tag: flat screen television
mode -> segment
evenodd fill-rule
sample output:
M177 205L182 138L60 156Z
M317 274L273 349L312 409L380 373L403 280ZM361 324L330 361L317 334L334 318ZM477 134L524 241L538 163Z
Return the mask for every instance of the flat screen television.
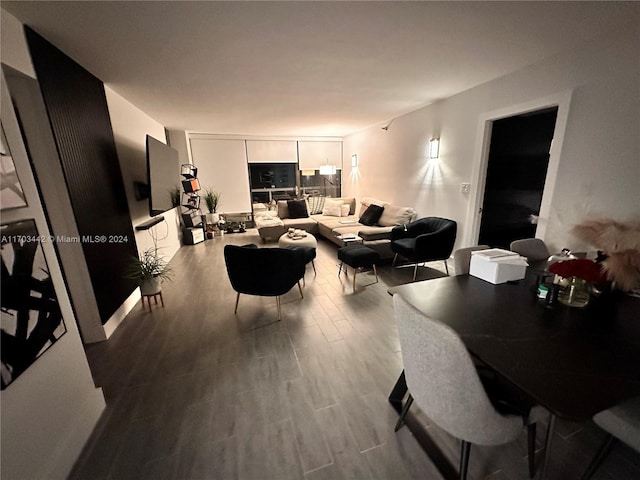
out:
M151 216L155 216L174 208L171 196L171 192L178 188L181 182L180 171L179 155L177 151L147 134L146 139L147 167L147 180L149 188L149 208Z

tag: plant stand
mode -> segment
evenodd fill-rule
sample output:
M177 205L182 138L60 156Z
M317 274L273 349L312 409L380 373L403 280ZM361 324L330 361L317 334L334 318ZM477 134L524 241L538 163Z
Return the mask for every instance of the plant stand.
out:
M160 299L161 305L164 309L164 303L162 293L161 291L159 292L147 295L142 295L142 307L144 311L145 309L145 298L150 312L152 311L151 300L152 299L154 300L154 304L158 306L158 296Z

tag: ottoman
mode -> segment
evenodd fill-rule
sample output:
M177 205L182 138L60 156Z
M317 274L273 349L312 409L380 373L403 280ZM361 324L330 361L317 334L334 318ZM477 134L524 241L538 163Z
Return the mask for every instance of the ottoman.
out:
M379 282L375 263L380 259L379 253L363 245L350 245L338 249L338 258L340 261L338 276L340 276L344 263L354 269L353 286L354 292L356 288L356 278L358 269L369 268L373 269L376 279L375 283ZM345 274L347 270L345 266Z
M290 237L287 232L279 237L278 246L282 248L289 248L301 250L305 258L305 264L311 263L315 274L316 274L316 270L314 261L316 254L317 241L313 235L306 232L304 232L305 236Z

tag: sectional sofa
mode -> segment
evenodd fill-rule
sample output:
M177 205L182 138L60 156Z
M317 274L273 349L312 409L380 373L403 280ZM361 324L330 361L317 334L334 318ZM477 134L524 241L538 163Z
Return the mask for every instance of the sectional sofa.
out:
M290 228L302 229L314 235L324 237L339 246L345 245L338 236L348 234L356 234L363 238L363 244L375 250L385 259L394 257L390 247L390 234L393 227L411 222L416 219L416 211L411 207L404 207L393 205L385 201L365 196L358 205L355 198L351 197L344 198L327 198L324 202L338 202L349 207L342 208L339 216L331 213L337 213L335 209L330 209L323 205L322 213L314 213L320 210L308 198L307 203L309 216L301 218L291 218L287 201L277 201L277 210L261 212L254 214L254 222L263 241L276 240ZM371 204L383 207L382 214L375 225L365 225L360 222L360 218Z

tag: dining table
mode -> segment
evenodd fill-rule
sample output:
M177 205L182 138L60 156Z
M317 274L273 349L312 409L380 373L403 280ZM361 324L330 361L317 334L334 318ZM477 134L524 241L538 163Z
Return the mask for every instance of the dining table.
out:
M587 306L579 308L557 303L549 304L537 297L535 288L541 277L536 269L529 269L523 280L498 284L493 284L468 274L427 280L389 288L389 294L400 296L427 316L448 325L459 335L472 356L552 414L547 433L547 448L542 477L550 454L550 443L556 418L583 421L590 419L594 414L640 394L640 299L619 291L611 291L592 298ZM407 388L402 372L388 399L396 410L400 411Z

